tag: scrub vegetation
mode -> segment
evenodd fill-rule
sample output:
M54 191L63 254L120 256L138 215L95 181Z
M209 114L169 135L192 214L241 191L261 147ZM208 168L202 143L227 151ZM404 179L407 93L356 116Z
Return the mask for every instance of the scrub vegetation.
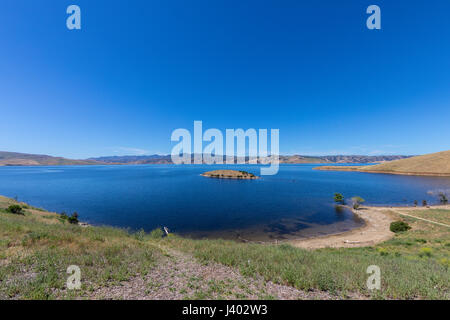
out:
M165 237L161 230L147 233L142 230L137 232L109 227L82 226L70 222L59 214L47 212L7 198L0 197L0 299L129 298L196 298L200 299L231 298L327 298L422 299L450 299L450 233L447 227L408 217L402 219L411 226L410 230L396 233L393 239L372 247L307 250L295 248L288 244L271 245L220 240L192 240L172 234ZM82 271L82 286L80 290L70 290L66 289L67 269L69 265L78 265ZM369 291L366 286L368 275L366 271L369 265L378 265L381 270L381 290ZM449 209L416 209L413 214L449 223ZM7 211L11 205L19 205L24 214L17 214ZM142 296L127 296L124 292L142 292ZM243 288L252 287L251 292ZM163 271L165 276L158 277Z

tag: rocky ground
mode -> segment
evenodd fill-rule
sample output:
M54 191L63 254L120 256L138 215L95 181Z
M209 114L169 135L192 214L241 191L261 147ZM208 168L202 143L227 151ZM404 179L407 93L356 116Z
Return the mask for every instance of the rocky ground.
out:
M154 270L146 276L139 275L128 281L122 282L120 286L104 287L94 291L88 298L93 299L131 299L146 300L189 299L308 299L339 299L339 296L332 295L326 292L316 291L301 291L289 286L275 284L269 281L265 281L261 278L257 279L244 277L236 270L216 263L203 264L199 263L190 255L170 249L164 249L166 253Z

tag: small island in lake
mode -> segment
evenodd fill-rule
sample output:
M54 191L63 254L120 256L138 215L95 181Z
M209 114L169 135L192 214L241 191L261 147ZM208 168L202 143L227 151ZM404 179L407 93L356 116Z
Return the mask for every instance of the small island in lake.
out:
M254 174L244 171L230 170L213 170L215 171L211 171L203 173L202 176L214 178L229 179L258 179L259 177L254 175Z

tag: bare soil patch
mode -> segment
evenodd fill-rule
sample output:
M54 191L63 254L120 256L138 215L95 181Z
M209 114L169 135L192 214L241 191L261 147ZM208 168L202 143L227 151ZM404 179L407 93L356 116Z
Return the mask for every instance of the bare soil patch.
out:
M162 257L155 269L149 274L145 276L139 275L128 281L123 281L120 286L103 287L96 290L88 297L92 299L158 300L205 299L291 299L339 299L340 297L327 292L317 291L302 291L289 286L281 285L259 278L250 278L242 276L238 270L216 263L202 264L196 261L196 259L188 254L164 248L166 255Z
M315 249L327 247L331 247L335 248L342 247L355 247L370 246L387 240L394 236L394 233L389 230L390 225L395 219L395 214L390 212L390 208L382 207L362 207L358 210L353 210L353 212L365 221L365 225L359 228L343 233L301 240L293 240L289 243L297 247L308 249Z

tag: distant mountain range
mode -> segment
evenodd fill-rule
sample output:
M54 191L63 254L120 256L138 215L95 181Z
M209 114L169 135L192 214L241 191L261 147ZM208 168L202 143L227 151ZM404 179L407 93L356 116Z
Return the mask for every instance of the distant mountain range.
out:
M100 162L108 164L170 164L172 163L170 155L160 155L155 154L155 155L130 156L108 156L93 158L89 158L88 160Z
M83 160L75 160L52 156L0 151L0 166L39 166L74 165L85 165L126 164L172 164L171 155L156 155L128 156L110 156L91 158ZM380 156L348 155L318 156L311 156L291 155L289 156L279 156L280 163L288 163L292 164L301 163L374 163L383 162L407 158L411 156L396 155ZM246 157L245 163L267 163L271 158L267 158L260 161Z
M289 156L279 156L280 163L289 163L293 164L300 163L369 163L382 162L401 159L409 157L400 155L378 156L348 155L320 156L310 156L293 155ZM115 156L91 158L89 160L111 164L172 164L171 155L158 155L131 156ZM270 159L267 158L262 161L250 160L247 156L244 161L247 163L267 163ZM225 163L225 156L222 161ZM192 160L195 155L191 155Z
M290 156L280 156L280 162L283 163L374 163L383 162L401 159L407 158L412 156L400 155L383 155L377 156L355 155L341 155L319 156L311 157L307 156L295 155Z

